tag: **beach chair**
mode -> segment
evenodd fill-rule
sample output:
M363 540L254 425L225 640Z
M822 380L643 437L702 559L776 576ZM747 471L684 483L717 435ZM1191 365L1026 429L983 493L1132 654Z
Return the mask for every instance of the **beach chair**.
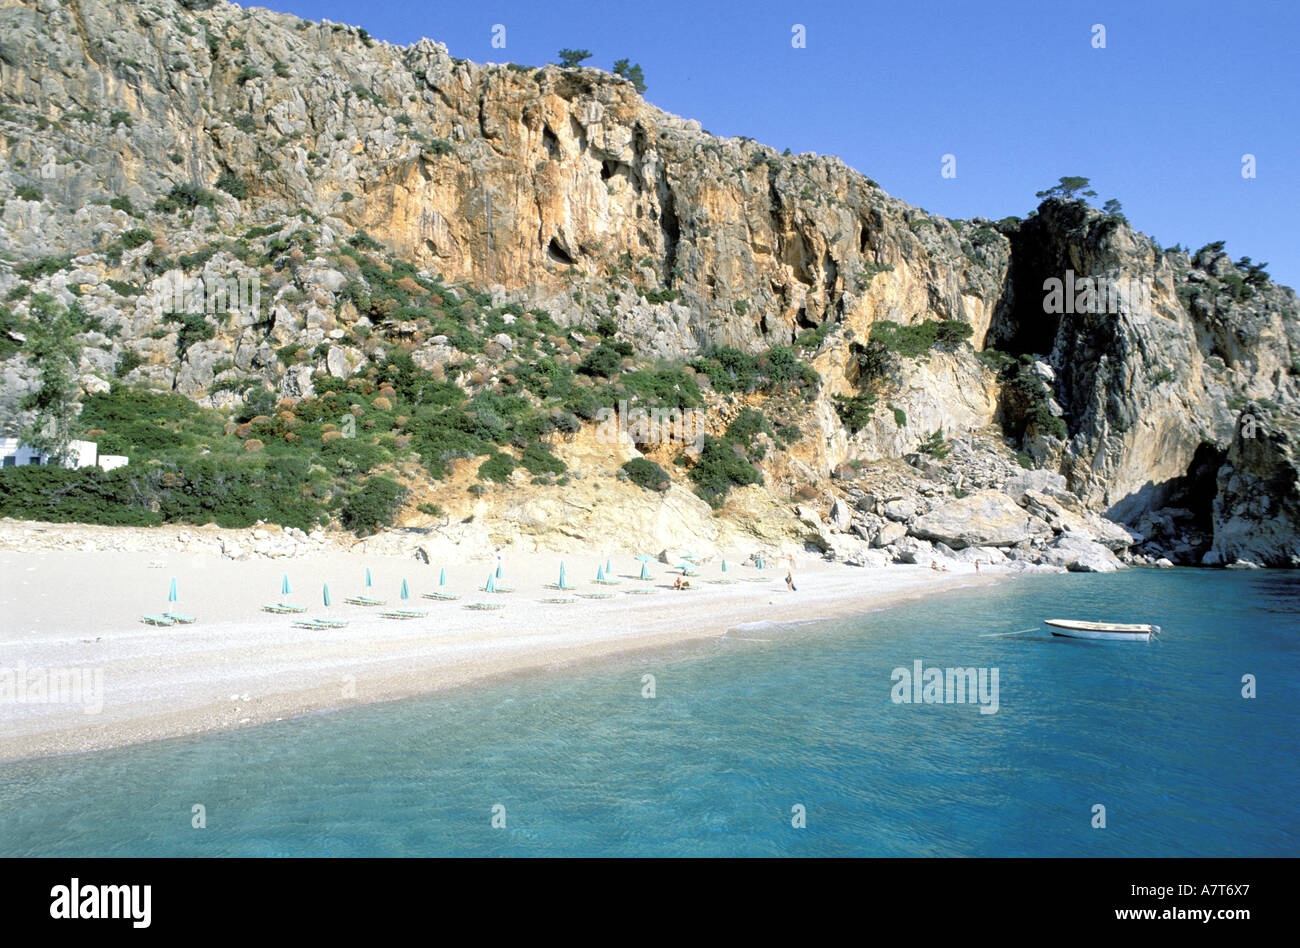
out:
M630 595L649 595L656 594L657 590L649 588L637 588L624 591Z
M561 604L572 603L576 601L576 599L572 597L550 597L541 599L541 602L549 604Z
M140 616L140 621L146 624L157 626L170 626L176 624L176 620L172 619L165 615L155 615L149 614Z
M170 611L163 613L163 616L171 620L176 623L185 624L191 624L197 621L195 617Z
M345 603L370 607L371 606L382 606L386 604L386 600L363 596L352 596L345 599Z
M336 620L317 618L310 618L295 620L292 624L293 627L317 630L327 630L341 628L347 626L347 620Z
M613 598L615 594L611 593L579 593L578 596L585 599L608 599Z
M466 604L465 608L478 611L486 611L503 609L505 604L477 602L479 603Z
M428 610L419 610L400 609L382 612L381 617L393 619L406 620L427 617Z
M422 594L422 598L438 601L453 601L462 598L459 594L455 594L440 592L427 593Z
M306 612L306 606L301 606L282 603L277 604L267 604L263 605L262 610L266 612L277 614L294 614Z

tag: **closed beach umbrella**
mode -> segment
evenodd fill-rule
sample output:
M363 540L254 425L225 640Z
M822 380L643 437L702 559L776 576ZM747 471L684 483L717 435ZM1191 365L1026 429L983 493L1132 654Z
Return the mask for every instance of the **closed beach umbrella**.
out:
M365 577L365 587L372 587L372 579L371 572L369 567L367 567Z
M498 562L495 573L496 578L503 578L503 573L502 566L500 562Z
M757 568L761 570L765 568L763 556L759 555L757 561Z
M331 604L329 588L326 582L323 586L323 604L328 608Z
M494 592L496 591L494 574L490 573L485 587L485 591L490 592Z
M400 598L404 600L410 598L410 595L407 581L404 577L401 585Z
M282 580L282 594L287 595L291 593L291 589L287 574L284 574Z
M640 577L640 579L644 580L648 580L651 578L648 572L647 564L643 561Z
M559 585L562 587L566 585L566 572L563 560L560 565Z
M598 582L604 581L605 577L605 571L603 567L598 565L598 570L596 578Z
M168 598L168 602L174 602L178 601L178 594L177 581L174 576L171 580Z
M612 574L612 559L607 559L605 566L605 571L607 575Z
M439 586L446 586L446 573L445 567L440 569L440 577Z
M728 570L727 565L725 558L723 558L721 566L721 570L724 574Z

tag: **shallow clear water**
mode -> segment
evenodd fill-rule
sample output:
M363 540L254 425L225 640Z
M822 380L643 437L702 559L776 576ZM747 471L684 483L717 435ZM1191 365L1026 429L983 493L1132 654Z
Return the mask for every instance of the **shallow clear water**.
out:
M315 855L602 855L1031 856L1300 855L1296 747L1300 664L1300 573L1179 571L1033 577L843 621L750 629L681 653L287 721L216 736L0 766L0 856ZM997 667L999 711L982 715L975 704L896 704L891 671L919 659L929 666ZM1056 616L1159 623L1166 634L1154 644L1101 644L1050 638L1040 620ZM207 828L191 828L192 805L206 807ZM1257 678L1258 698L1241 697L1246 673ZM1106 828L1092 828L1094 804L1106 806ZM806 829L791 827L794 805L806 807ZM656 698L642 698L644 674L655 675ZM490 825L496 804L505 807L505 828ZM992 636L1038 626L1034 634Z

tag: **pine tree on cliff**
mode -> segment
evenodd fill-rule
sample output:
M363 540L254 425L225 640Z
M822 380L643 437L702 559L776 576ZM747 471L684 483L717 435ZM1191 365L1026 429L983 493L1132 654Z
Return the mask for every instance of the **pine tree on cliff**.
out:
M1062 176L1056 185L1046 190L1037 192L1035 196L1040 199L1058 198L1065 201L1074 201L1097 196L1096 192L1090 188L1090 181L1087 177L1075 176Z

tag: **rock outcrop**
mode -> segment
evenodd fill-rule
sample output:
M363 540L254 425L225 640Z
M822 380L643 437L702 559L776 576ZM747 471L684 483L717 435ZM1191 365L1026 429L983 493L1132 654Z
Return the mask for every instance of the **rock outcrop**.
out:
M294 401L311 397L317 385L378 365L398 346L421 368L474 394L502 383L529 356L498 325L479 352L417 313L366 305L375 280L342 251L379 245L421 274L438 276L452 305L480 296L489 305L542 312L568 335L558 356L574 366L595 346L599 319L642 360L686 360L723 347L756 357L790 348L818 373L806 405L778 404L800 431L765 441L763 501L738 493L721 520L690 515L702 535L744 535L746 515L759 516L755 542L785 543L802 533L828 554L869 562L909 538L961 550L1054 540L1053 564L1079 536L1141 562L1298 564L1295 435L1300 418L1300 300L1211 245L1194 254L1161 247L1118 215L1051 198L1024 219L948 221L908 205L834 157L783 154L746 138L719 138L642 100L630 82L593 69L474 64L429 39L404 48L371 40L363 30L223 3L13 0L0 8L0 253L0 296L19 321L42 294L87 314L76 375L85 394L116 380L177 392L213 409L230 410L252 384ZM207 320L193 339L175 318L175 277L222 279L248 271L261 294L258 307ZM0 330L0 426L13 433L31 420L21 401L38 383L20 330L6 323ZM498 513L511 531L569 515L584 536L612 528L620 513L558 508L525 485ZM692 502L676 470L675 494L655 499L665 517L625 509L665 547L681 539L669 524ZM917 353L881 348L879 328L935 325L965 327ZM716 393L701 376L712 423L723 426L755 392ZM817 522L796 516L787 498L807 490ZM1070 287L1051 305L1051 280ZM1241 435L1248 414L1260 434Z

